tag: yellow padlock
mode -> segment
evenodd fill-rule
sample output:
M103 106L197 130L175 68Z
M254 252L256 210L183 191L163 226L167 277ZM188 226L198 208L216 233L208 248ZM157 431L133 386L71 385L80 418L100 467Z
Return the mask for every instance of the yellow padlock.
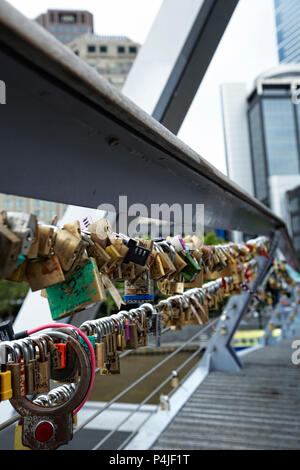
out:
M12 398L13 394L12 390L11 375L11 371L3 371L5 372L0 372L0 389L1 401L4 401Z
M15 429L14 446L14 450L31 450L30 448L23 445L22 438L22 426L19 421L19 423L16 424Z

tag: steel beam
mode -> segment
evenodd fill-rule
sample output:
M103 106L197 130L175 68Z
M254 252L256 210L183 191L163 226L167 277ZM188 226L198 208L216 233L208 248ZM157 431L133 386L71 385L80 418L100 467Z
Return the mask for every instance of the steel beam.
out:
M243 317L247 311L253 296L264 279L272 264L278 246L279 234L275 234L272 240L269 254L269 258L263 257L257 257L258 269L256 280L249 284L249 290L243 292L239 295L234 296L230 298L224 310L217 326L216 331L209 343L205 353L201 361L202 365L210 371L218 370L219 371L239 371L242 366L242 362L231 346L231 342L236 331Z
M179 54L176 62L152 115L156 119L175 134L177 134L189 109L200 84L204 77L221 39L235 9L239 0L204 0L198 12L193 25Z

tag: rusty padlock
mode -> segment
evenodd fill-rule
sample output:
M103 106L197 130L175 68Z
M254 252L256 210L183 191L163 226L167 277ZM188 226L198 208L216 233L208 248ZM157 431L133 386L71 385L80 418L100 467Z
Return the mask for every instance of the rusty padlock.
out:
M50 332L49 336L63 337L66 342L73 348L79 360L81 379L74 393L69 400L57 406L48 408L33 403L25 397L10 400L11 404L21 416L22 434L22 444L33 450L55 450L60 446L68 443L73 438L73 412L80 404L84 399L88 391L91 379L91 364L88 356L81 344L71 336L56 332Z

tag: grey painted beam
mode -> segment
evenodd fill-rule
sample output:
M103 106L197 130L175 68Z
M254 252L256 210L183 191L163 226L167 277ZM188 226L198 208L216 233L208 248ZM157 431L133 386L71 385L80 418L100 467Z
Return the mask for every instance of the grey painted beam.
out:
M250 196L177 138L168 130L114 88L95 71L37 24L26 18L4 0L0 4L0 48L1 78L6 84L7 104L0 107L1 164L0 192L95 208L105 201L118 207L118 195L128 195L128 204L139 202L150 208L153 203L205 204L205 227L241 231L251 234L269 234L276 229L282 230L282 250L293 267L298 267L296 256L286 230L284 223L267 208ZM112 137L118 145L111 145Z

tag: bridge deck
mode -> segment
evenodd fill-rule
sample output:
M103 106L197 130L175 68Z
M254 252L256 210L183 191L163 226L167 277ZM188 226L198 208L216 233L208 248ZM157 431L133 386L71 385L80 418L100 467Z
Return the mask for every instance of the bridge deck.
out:
M212 372L199 387L154 445L153 449L187 450L202 449L300 449L300 366L294 366L291 361L291 355L293 351L291 347L292 340L285 340L274 346L270 346L254 351L243 358L245 367L238 373Z

